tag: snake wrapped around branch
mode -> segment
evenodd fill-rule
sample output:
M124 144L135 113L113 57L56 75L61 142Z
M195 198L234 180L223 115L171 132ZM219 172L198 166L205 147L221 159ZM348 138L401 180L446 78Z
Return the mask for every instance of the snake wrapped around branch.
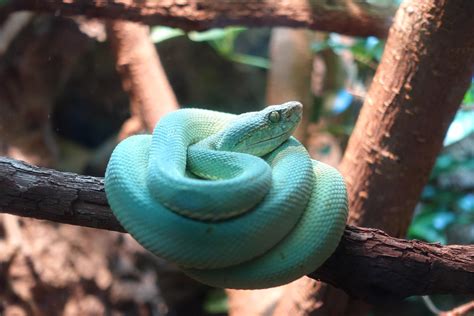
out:
M302 105L297 102L288 102L281 105L270 106L260 111L236 115L200 109L182 109L164 116L157 125L152 135L138 135L127 138L116 147L108 164L105 180L105 190L112 210L125 229L144 247L155 254L175 264L191 277L212 286L228 288L251 289L272 287L290 282L317 269L335 250L343 233L348 212L345 182L337 170L323 163L311 159L303 146L291 136L302 115Z

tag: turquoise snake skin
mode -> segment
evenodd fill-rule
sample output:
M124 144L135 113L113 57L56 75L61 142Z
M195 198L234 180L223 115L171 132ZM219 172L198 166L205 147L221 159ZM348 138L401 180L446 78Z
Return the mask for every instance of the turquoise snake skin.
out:
M345 183L338 171L327 165L311 159L303 146L291 136L302 115L302 105L296 101L280 105L270 106L260 111L236 115L200 109L182 109L164 116L157 125L152 135L138 135L127 138L115 148L108 165L105 178L105 189L112 211L126 230L144 247L158 256L175 264L192 278L215 287L246 289L266 288L285 284L313 271L323 263L337 247L345 227L348 212Z

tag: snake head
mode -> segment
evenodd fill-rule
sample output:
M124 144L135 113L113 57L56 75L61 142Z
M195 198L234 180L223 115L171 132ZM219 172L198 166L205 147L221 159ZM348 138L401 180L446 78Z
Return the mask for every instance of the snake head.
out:
M216 149L220 150L246 153L258 156L263 156L274 150L291 136L302 117L302 104L296 101L292 101L279 105L275 105L269 106L260 111L247 113L240 115L227 127L222 132L216 144Z

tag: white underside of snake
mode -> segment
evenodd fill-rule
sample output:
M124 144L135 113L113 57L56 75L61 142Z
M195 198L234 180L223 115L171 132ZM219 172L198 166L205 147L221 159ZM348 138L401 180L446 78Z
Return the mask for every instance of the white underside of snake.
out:
M325 164L311 159L303 146L291 135L302 116L302 105L296 101L268 107L261 111L237 115L198 109L182 109L162 117L152 135L133 136L121 142L114 151L107 168L105 183L107 198L114 213L125 229L140 243L151 252L175 264L191 277L212 286L228 288L254 289L272 287L290 282L317 269L335 250L344 230L348 211L344 180L337 170Z

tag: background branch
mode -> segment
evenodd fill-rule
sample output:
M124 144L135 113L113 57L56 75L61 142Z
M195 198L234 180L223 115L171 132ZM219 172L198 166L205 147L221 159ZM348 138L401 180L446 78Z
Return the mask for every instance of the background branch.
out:
M315 30L335 32L342 34L357 36L368 36L372 35L382 37L386 36L395 8L388 6L370 4L363 1L308 1L304 0L280 1L241 0L235 1L177 0L166 1L100 0L49 0L45 1L27 0L14 0L0 8L0 16L19 10L30 10L65 15L82 15L90 17L109 18L116 18L141 22L151 25L160 25L176 27L189 31L236 25L251 26L249 27L274 26L303 27Z
M158 53L149 36L149 27L141 24L120 20L114 20L107 23L108 37L116 58L116 66L117 70L121 76L124 89L130 95L131 111L131 118L125 122L119 134L119 139L123 139L133 134L145 131L152 132L160 117L167 113L175 110L179 108L178 103L161 63Z
M449 293L454 294L474 293L474 246L445 246L393 238L378 230L348 226L337 250L325 264L309 276L341 288L353 296L372 302L380 303L388 300L399 299L412 295ZM124 232L109 208L105 194L103 179L99 178L68 173L37 167L12 159L0 157L0 210L5 213L88 227Z

